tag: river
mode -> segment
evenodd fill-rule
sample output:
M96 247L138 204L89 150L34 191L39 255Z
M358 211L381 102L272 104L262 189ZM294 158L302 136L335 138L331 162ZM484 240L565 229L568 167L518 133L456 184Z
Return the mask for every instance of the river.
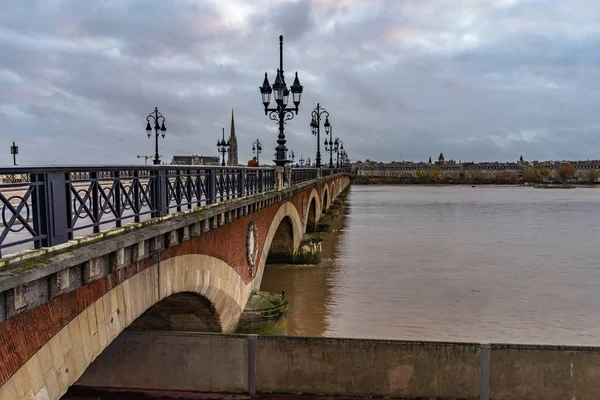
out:
M267 266L261 289L278 292L284 289L292 305L288 318L288 332L292 335L425 340L600 345L600 264L598 260L600 231L600 190L587 188L565 189L539 189L519 187L477 186L353 186L349 193L347 213L339 222L338 231L325 236L324 262L314 266Z

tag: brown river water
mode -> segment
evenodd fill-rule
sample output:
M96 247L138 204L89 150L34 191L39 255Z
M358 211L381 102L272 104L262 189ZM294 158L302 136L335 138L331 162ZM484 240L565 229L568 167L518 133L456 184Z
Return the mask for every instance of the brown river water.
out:
M315 266L267 266L261 289L278 292L284 289L291 302L287 331L292 335L423 340L600 345L600 190L591 188L561 189L538 189L522 187L464 186L353 186L348 197L347 215L339 222L338 231L325 236L324 262Z

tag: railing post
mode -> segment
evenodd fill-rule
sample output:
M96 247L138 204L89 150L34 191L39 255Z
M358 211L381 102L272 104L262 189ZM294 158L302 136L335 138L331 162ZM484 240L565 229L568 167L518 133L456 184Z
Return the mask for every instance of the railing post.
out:
M284 181L284 187L287 188L291 187L292 183L292 166L290 165L288 165L284 167L284 174L285 172Z
M275 189L276 191L280 191L284 189L284 167L280 166L276 166L275 169Z
M186 170L185 175L184 174L185 179L186 195L188 204L187 207L188 209L192 209L192 202L191 202L193 191L192 184L193 186L192 170Z
M168 212L167 183L167 170L152 170L152 175L153 181L151 194L152 196L152 203L155 207L155 211L151 214L153 218L166 216Z
M139 189L141 185L141 182L139 176L139 171L135 170L133 174L133 180L131 186L133 190L133 200L135 213L134 220L136 222L140 222L140 218L139 214L141 211L140 200L140 193Z
M175 170L176 177L175 184L175 195L177 207L177 212L181 212L181 206L183 198L181 188L182 184L181 179L182 179L181 174L182 170ZM168 186L169 182L167 182Z
M114 179L113 183L114 191L114 196L113 203L114 201L115 210L118 216L116 222L116 227L121 227L122 225L121 216L122 218L122 198L120 180L120 171L114 171L113 177Z
M36 248L43 247L48 247L65 243L69 240L69 234L68 229L71 222L71 212L68 212L70 201L70 192L65 173L41 173L30 175L31 182L41 182L39 188L32 193L33 226L35 231L46 237L39 242L34 243Z
M214 204L217 202L216 183L216 169L209 169L207 171L205 183L206 187L207 194L206 203L209 204Z
M239 171L238 182L238 197L243 197L247 194L245 192L247 175L246 170L245 168L241 168Z
M258 185L258 193L262 193L264 190L264 175L263 170L259 170L257 173Z
M98 172L89 172L89 175L91 183L90 193L91 207L92 214L91 217L94 224L93 228L93 232L96 233L100 232L100 228L99 224L102 214L102 210L100 210L100 201L98 177Z

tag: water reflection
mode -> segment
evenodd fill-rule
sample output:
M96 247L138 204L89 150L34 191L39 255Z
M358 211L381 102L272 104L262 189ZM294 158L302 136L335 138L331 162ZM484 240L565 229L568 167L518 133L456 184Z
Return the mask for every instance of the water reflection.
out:
M328 316L331 312L330 306L334 303L332 296L332 284L339 268L338 264L343 260L337 249L341 247L340 242L344 237L343 230L345 229L347 216L344 214L334 220L332 224L334 230L330 233L320 233L324 240L322 244L322 261L317 265L267 265L260 289L277 293L284 289L291 303L291 307L288 316L288 334L299 336L326 336L328 329Z

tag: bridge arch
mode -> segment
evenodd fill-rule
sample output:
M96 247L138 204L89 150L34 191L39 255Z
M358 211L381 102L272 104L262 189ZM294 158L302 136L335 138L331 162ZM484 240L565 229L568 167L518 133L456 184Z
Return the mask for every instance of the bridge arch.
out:
M290 202L286 202L279 207L279 208L272 220L261 250L259 263L255 279L252 282L252 292L258 292L260 288L266 262L272 243L281 224L284 219L291 225L291 231L293 243L293 248L294 254L298 250L304 231L304 225L296 207Z
M306 206L306 210L304 210L304 221L305 231L310 231L315 227L317 223L320 218L322 211L320 198L316 189L312 189L307 201Z
M329 186L326 184L324 184L323 191L322 209L321 212L324 213L329 207L331 203L331 200Z
M250 285L244 284L241 277L226 263L216 258L199 254L187 254L173 257L147 268L132 276L110 290L74 318L35 353L0 389L0 398L21 398L17 391L24 385L35 388L38 381L50 400L58 400L81 376L88 367L112 342L121 332L153 305L175 294L186 292L202 295L211 302L215 309L224 332L232 332L250 294Z

